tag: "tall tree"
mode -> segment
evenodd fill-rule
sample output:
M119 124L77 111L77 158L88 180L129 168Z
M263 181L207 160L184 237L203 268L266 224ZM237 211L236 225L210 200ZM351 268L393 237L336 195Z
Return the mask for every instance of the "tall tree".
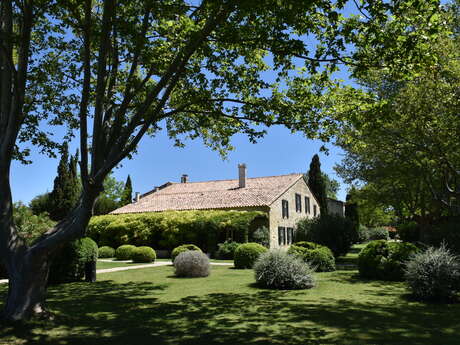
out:
M321 214L324 215L328 214L327 198L325 185L322 172L321 171L321 166L319 157L316 153L312 159L310 165L308 173L308 184L310 189L317 200L319 204Z
M69 159L68 147L67 143L64 143L62 150L61 158L58 165L57 171L57 175L54 181L54 186L52 191L49 196L50 205L49 214L52 220L58 221L65 218L75 206L79 195L79 187L78 189L79 182L76 173L76 157L72 157Z
M120 206L123 206L132 203L132 197L133 193L132 184L131 180L130 175L128 175L124 188L122 197L120 201Z
M350 192L350 193L346 195L345 212L345 217L349 219L355 226L357 231L358 227L359 229L360 219L358 209L358 205L356 201L353 200L352 195L353 191Z
M8 319L17 320L43 312L50 260L54 253L68 241L84 235L96 199L102 190L105 178L114 167L133 153L144 134L156 135L163 126L177 145L183 145L184 138L202 138L206 145L223 153L231 148L230 139L235 133L245 133L253 142L265 134L260 125L286 124L291 130L303 131L308 137L328 140L330 123L316 118L317 112L324 104L324 90L332 84L329 78L339 63L374 65L385 59L385 67L393 68L403 60L410 60L412 66L428 56L430 38L437 33L439 4L432 0L395 2L375 1L361 5L353 2L363 15L347 17L341 14L348 1L308 1L286 0L245 1L229 0L222 1L90 0L2 0L0 7L0 256L10 274L9 289L3 315ZM27 161L27 152L20 144L29 140L52 155L57 144L43 123L54 125L67 124L69 138L78 129L80 144L81 195L75 208L35 243L28 245L19 237L13 222L12 194L9 179L12 158ZM371 46L370 57L349 52L347 48L353 43ZM410 32L410 40L396 38L406 36Z

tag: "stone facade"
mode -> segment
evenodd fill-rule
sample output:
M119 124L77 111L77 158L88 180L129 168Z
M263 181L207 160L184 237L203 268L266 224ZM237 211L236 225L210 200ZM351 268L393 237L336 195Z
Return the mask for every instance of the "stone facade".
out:
M294 234L296 230L296 225L299 220L307 217L310 218L316 217L314 213L316 208L316 216L319 216L320 211L318 203L311 192L303 178L300 178L270 205L269 216L270 244L270 248L279 248L288 247L292 241L291 236L287 234L288 228L293 229ZM280 245L279 232L279 226L286 229L285 242L281 237L281 243ZM283 202L287 201L288 216L283 216ZM300 196L300 211L296 209L296 194ZM308 197L310 205L310 211L306 210L305 205L305 197Z

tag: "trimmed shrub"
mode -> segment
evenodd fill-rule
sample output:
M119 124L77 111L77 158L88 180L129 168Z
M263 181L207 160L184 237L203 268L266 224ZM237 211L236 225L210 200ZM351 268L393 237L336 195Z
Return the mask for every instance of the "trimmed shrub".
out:
M235 268L241 269L252 268L255 262L261 254L267 252L267 248L257 243L245 243L238 246L235 251L234 256L234 264Z
M378 240L388 240L390 239L389 232L386 228L382 227L377 227L373 228L370 228L367 230L368 234L368 239L369 241Z
M156 258L156 253L153 249L153 248L146 246L142 246L140 247L136 247L133 252L132 255L132 261L138 263L143 263L154 262Z
M410 243L398 242L390 242L382 240L371 241L365 248L363 248L358 257L358 266L360 275L365 278L370 278L382 280L391 280L396 281L403 280L404 276L404 270L405 264L411 256L418 252L418 248L414 245Z
M396 227L397 231L397 235L398 234L400 239L405 242L416 242L420 240L420 230L419 225L415 222L412 221L407 223L401 224Z
M229 241L226 241L226 242L218 244L218 250L216 253L216 257L219 259L233 260L234 258L234 253L236 249L241 243Z
M176 257L181 253L183 252L190 251L195 251L202 252L202 250L200 248L193 244L184 244L173 249L172 253L171 254L171 259L174 263Z
M132 258L133 253L136 248L136 246L132 245L123 245L119 247L118 247L115 252L115 256L117 260L131 260Z
M460 290L460 263L457 257L450 252L443 244L440 248L429 247L426 251L415 254L408 262L405 271L405 280L414 296L423 300L451 300Z
M312 288L315 284L313 276L313 271L308 264L304 262L300 259L288 254L284 251L280 250L272 250L260 255L254 265L255 277L257 284L263 287L273 289L307 289Z
M196 250L188 250L178 254L174 261L175 272L176 276L181 277L205 277L209 275L210 271L210 266L209 259L206 254Z
M330 249L324 246L310 242L297 242L288 248L288 253L297 257L308 263L319 272L327 272L336 270L335 263L335 259Z
M50 267L49 277L48 280L50 284L77 281L81 280L85 274L85 264L97 261L98 255L98 248L96 243L90 238L82 238L66 244L55 256Z
M345 255L350 249L353 243L357 242L358 238L358 235L356 227L349 219L336 215L320 215L322 216L312 219L303 219L297 224L296 241L308 241L317 243L328 247L333 253L335 257Z
M369 230L366 226L362 225L360 225L358 231L358 242L360 243L364 243L369 241L369 234L368 230Z
M115 257L115 249L111 247L105 246L101 247L100 247L98 251L98 257L101 258L111 258Z

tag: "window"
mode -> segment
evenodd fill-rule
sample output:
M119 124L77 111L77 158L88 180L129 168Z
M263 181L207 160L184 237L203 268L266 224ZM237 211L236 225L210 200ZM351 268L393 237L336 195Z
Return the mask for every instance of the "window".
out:
M282 200L282 218L289 218L289 210L288 201L286 200Z
M295 196L295 200L296 212L301 212L302 210L301 199L301 195L296 193Z
M310 214L310 198L307 196L305 196L305 212L308 214Z
M278 237L279 245L286 245L286 228L284 227L278 227Z
M313 205L313 214L315 218L317 215L317 205Z
M292 244L293 242L294 233L294 229L289 227L287 229L286 227L287 235L287 244Z

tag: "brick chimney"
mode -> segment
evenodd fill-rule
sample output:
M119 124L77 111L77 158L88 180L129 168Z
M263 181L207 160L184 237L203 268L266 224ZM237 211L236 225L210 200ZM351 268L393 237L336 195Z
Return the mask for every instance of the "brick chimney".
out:
M135 195L135 202L138 202L140 199L140 192L136 192Z
M181 183L187 183L188 181L188 176L187 174L183 174L181 177Z
M238 165L239 175L239 188L245 188L246 184L246 166L244 163Z

